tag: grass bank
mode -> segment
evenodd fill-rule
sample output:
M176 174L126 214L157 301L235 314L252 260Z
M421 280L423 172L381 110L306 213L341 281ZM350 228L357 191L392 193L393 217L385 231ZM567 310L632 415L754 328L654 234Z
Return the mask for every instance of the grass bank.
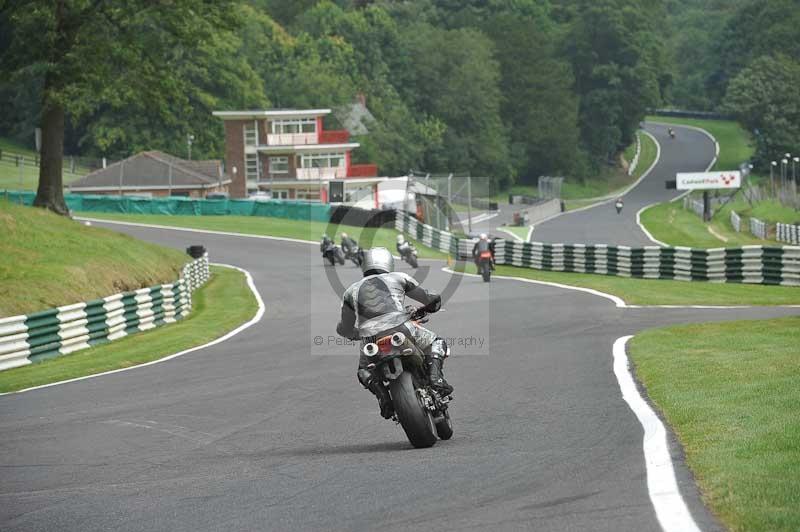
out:
M498 266L496 274L558 283L572 286L590 288L621 297L627 304L636 305L748 305L767 306L800 304L800 288L726 283L690 282L666 280L636 279L603 275L545 271L509 266ZM473 265L467 265L467 273L476 273Z
M698 127L707 131L717 140L720 148L718 159L712 170L737 170L740 164L751 159L755 150L750 134L740 126L739 122L726 120L711 120L657 116L648 116L645 121L657 122Z
M252 318L258 307L255 298L247 285L245 275L237 270L221 267L212 267L212 277L208 283L193 294L193 310L186 319L148 331L135 334L116 341L26 366L0 372L0 392L7 392L141 364L214 340Z
M0 138L0 189L21 190L36 190L38 186L39 172L39 167L33 163L37 153L7 139ZM65 159L63 179L65 185L89 173L89 169L77 166L74 173L70 172L69 159ZM18 164L15 155L24 155L23 165Z
M91 212L75 214L77 215L100 219L161 225L167 226L241 233L246 234L284 237L319 242L324 232L339 243L341 231L347 233L365 247L375 247L382 246L391 250L395 250L397 231L393 229L379 228L363 228L312 221L250 216L181 216L159 215L139 215ZM446 258L445 254L420 245L418 247L419 256L425 258Z
M684 209L681 201L676 202L656 204L641 213L641 222L656 239L672 246L682 246L702 248L736 247L744 245L776 245L775 242L761 240L751 235L748 231L736 232L730 224L729 213L730 208L726 207L723 211L716 214L709 224L704 223L700 217L693 212Z
M707 504L729 529L735 531L794 531L800 529L800 420L797 414L800 403L800 317L780 319L692 325L650 330L635 336L628 347L637 376L647 389L647 393L673 428L685 451L687 463L695 475Z
M86 226L79 222L36 208L19 206L0 200L0 308L0 317L22 314L110 295L116 293L173 281L178 278L182 266L191 259L179 251L151 244L105 229Z

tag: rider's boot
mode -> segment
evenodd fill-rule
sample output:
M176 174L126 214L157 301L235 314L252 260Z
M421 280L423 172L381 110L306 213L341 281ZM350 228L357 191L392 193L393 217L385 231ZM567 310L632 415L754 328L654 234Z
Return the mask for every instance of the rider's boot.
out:
M391 419L394 414L393 406L389 392L380 380L373 373L366 369L360 369L357 374L358 379L362 385L374 394L379 402L380 412L381 416L387 419Z
M428 369L431 385L440 395L445 396L452 394L454 388L444 379L443 370L444 359L448 356L448 349L444 340L440 338L436 338L429 349L429 353L426 357L426 362Z

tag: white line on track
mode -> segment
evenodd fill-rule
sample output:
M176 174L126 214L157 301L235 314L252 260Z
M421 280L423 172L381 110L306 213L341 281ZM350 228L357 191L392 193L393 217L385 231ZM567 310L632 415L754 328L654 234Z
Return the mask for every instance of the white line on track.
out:
M513 237L515 241L521 242L525 241L520 237L511 231L498 226L497 230L501 232L505 233Z
M557 283L510 276L496 275L492 275L492 278L498 279L513 280L533 284L557 287L564 289L589 293L593 295L605 298L615 303L617 307L623 308L627 307L626 303L619 297L592 289L565 285ZM452 274L474 277L480 277L480 275L463 272L457 272L448 267L443 267L442 271Z
M224 335L210 342L184 350L174 354L152 361L129 367L117 369L90 375L47 384L28 388L12 392L0 393L0 395L16 394L30 391L98 377L128 371L135 370L140 368L157 364L218 344L229 339L255 324L261 320L265 311L265 306L262 298L255 284L251 274L245 269L232 265L217 263L212 263L212 265L225 267L235 269L245 274L248 286L252 293L256 299L258 306L258 310L252 319Z
M648 492L661 528L666 532L700 532L699 528L680 493L668 446L666 429L658 417L639 393L629 368L629 362L625 348L627 343L633 336L624 336L616 340L613 345L613 367L623 398L637 417L644 430L643 446L647 475Z
M668 244L659 240L655 239L652 235L642 223L640 218L642 213L647 209L658 204L656 203L652 203L643 207L637 211L636 216L636 223L639 227L644 233L649 240L662 247L668 247Z

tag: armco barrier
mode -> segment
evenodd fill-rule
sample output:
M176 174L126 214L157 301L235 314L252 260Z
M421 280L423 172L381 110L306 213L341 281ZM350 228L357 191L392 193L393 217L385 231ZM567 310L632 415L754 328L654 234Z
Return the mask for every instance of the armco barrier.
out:
M601 245L527 243L498 240L496 244L496 263L543 270L588 273L650 279L667 279L685 281L705 281L800 286L800 247L785 246L781 247L747 246L736 248L694 249L696 248L647 246L641 248ZM397 228L435 249L455 255L459 248L459 238L422 224L407 214L398 212Z
M735 211L731 210L730 213L730 221L732 226L736 232L741 232L741 218Z
M147 330L180 319L191 311L191 293L209 279L208 260L207 254L184 265L181 276L176 282L117 294L100 299L63 306L30 314L0 319L0 370L6 370L55 357L121 338L135 332Z
M211 200L179 197L151 198L127 196L65 194L64 198L70 211L119 213L130 214L153 214L207 216L234 215L245 216L259 216L328 222L330 218L330 205L309 202L276 200L260 201L241 199L229 199ZM35 193L31 191L20 191L2 190L0 194L11 202L32 205Z
M792 224L776 223L776 240L794 245L800 245L800 225Z
M750 232L755 236L763 240L768 239L768 227L766 223L762 221L755 218L750 218Z

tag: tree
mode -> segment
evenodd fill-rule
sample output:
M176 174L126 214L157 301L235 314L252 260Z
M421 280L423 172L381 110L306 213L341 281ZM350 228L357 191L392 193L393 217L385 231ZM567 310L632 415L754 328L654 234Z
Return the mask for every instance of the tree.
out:
M759 142L756 162L763 166L770 160L787 152L793 153L800 144L800 94L797 89L800 85L800 63L786 55L779 54L775 56L764 56L756 59L730 81L725 98L725 110L734 114L740 122L752 131L758 131Z
M13 35L0 60L0 75L18 78L25 77L42 79L40 98L42 139L39 184L34 204L65 215L68 211L62 195L62 167L65 122L69 116L77 121L97 110L104 103L121 106L126 102L145 102L153 106L168 106L183 87L185 71L173 69L168 58L174 54L193 49L216 32L230 30L236 26L239 11L233 0L173 0L169 2L146 0L36 0L10 2L3 8L2 16L10 20Z

